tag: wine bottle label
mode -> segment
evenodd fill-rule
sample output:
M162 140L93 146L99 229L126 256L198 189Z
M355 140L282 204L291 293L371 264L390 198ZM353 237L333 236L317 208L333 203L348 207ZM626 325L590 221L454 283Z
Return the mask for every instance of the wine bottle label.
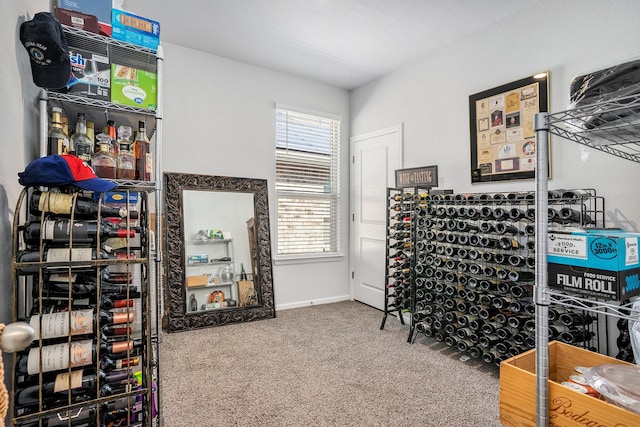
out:
M38 322L38 316L32 316L30 323L34 329L36 340L40 333L40 323L42 326L41 331L42 335L42 339L47 339L72 335L80 335L93 333L93 309L86 310L76 310L68 312L62 312L43 314L41 322Z
M78 222L73 222L73 229L71 232L71 221L61 220L55 221L45 221L43 231L43 240L52 240L65 241L69 239L71 233L72 231L74 240L83 241L90 240L91 238L88 232L88 228L86 223Z
M135 358L125 359L119 359L115 361L115 369L120 369L126 367L133 366L137 366L139 362L139 358L137 357L133 357Z
M75 248L71 250L71 261L69 257L70 250L67 248L53 248L47 250L47 262L57 262L80 261L88 261L92 260L92 248Z
M77 371L69 372L58 374L55 379L54 384L54 392L58 393L64 391L69 390L69 386L73 389L82 387L83 370L79 370Z
M43 192L40 197L39 201L38 210L42 212L50 212L56 214L70 214L73 203L73 196L68 194L47 192Z
M83 340L69 343L58 344L31 349L28 356L27 369L29 375L35 375L39 373L40 361L40 349L42 352L42 372L48 372L66 369L70 367L79 367L88 365L93 363L92 340Z
M76 283L77 278L77 274L71 274L71 278L68 274L64 273L52 273L54 274L50 274L48 278L48 282L53 283Z

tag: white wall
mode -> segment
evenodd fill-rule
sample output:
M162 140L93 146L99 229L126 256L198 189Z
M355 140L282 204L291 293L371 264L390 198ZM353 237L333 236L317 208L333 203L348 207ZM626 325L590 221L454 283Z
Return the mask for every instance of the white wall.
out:
M40 0L1 0L0 5L0 40L2 44L0 51L0 127L2 131L0 163L0 322L8 323L11 319L11 234L15 206L23 187L18 182L17 173L23 170L26 163L37 156L37 108L38 90L32 82L28 55L19 39L19 27L21 23L32 18L35 13L49 7L48 1ZM10 372L10 355L2 355L5 362L5 373ZM10 375L5 375L5 384L10 385Z
M268 179L269 188L272 247L275 251L276 214L274 186L275 174L275 102L339 115L343 117L342 134L342 165L344 176L348 176L349 94L344 90L206 54L176 45L165 44L163 147L163 171ZM273 275L276 309L347 299L349 295L348 283L348 177L342 183L343 198L341 227L344 231L341 244L345 257L329 262L292 264L274 263Z
M470 185L470 165L468 96L546 70L550 71L551 112L567 109L569 83L574 76L615 64L639 55L640 25L640 2L633 0L543 0L532 3L531 8L507 21L452 45L445 46L417 62L351 92L351 121L352 135L358 135L398 123L404 122L404 167L438 164L441 187L462 191L486 192L493 191L534 190L534 180ZM552 178L548 188L595 188L599 194L606 197L607 225L639 231L640 217L638 186L640 182L640 165L592 150L586 161L581 160L579 146L552 136Z

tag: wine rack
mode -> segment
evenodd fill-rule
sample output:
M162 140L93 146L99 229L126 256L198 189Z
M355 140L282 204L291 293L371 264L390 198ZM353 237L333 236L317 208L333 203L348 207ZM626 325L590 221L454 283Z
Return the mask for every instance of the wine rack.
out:
M384 314L380 329L384 329L388 315L395 312L403 326L405 323L402 311L408 311L411 306L412 283L411 278L414 265L414 219L415 215L414 208L416 204L415 196L416 192L414 188L387 188L387 212L386 225L387 233L386 238L387 242L385 260Z
M503 360L535 347L535 306L533 299L535 272L535 198L532 192L511 193L450 194L425 196L426 215L416 218L413 268L411 277L414 297L409 342L415 339L414 331L433 338L485 362L499 364ZM560 226L604 226L604 198L596 196L595 190L560 190L549 192L548 219ZM601 350L607 341L597 339L598 319L582 311L554 307L549 310L549 337L575 345Z
M43 212L34 214L39 208L35 200L53 194L26 187L21 194L16 208L13 229L13 283L14 319L30 322L37 333L32 345L14 358L11 426L82 425L98 426L115 425L142 426L152 425L153 353L151 349L150 274L148 201L146 193L123 192L125 218L103 218L102 198L94 200L91 193L63 193L70 206L70 215ZM95 208L92 218L75 218L80 202ZM111 231L126 238L109 238L107 230ZM58 231L50 231L53 224L66 224ZM81 235L81 227L90 231Z

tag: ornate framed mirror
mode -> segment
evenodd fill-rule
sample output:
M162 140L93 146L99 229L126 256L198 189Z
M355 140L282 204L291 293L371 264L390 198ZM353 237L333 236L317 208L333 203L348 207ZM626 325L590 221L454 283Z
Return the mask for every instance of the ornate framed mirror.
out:
M162 326L169 332L188 330L275 317L273 288L267 181L262 179L239 178L166 172L164 176L165 194L165 261L166 277L164 288L165 315Z

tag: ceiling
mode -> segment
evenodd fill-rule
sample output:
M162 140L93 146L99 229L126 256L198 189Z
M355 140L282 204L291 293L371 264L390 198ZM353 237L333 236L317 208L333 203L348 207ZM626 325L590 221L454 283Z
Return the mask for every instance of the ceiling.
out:
M172 0L124 0L123 8L133 13L159 21L161 25L161 40L238 61L310 79L349 90L353 89L425 56L431 51L482 31L489 31L498 22L509 18L536 2L531 0L191 0L183 2Z

